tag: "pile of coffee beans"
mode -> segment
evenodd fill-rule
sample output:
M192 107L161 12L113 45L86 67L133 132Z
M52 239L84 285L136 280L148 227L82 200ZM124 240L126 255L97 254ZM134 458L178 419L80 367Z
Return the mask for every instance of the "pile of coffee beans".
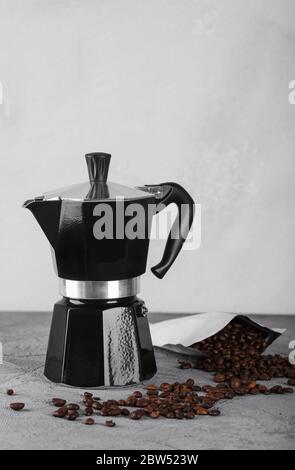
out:
M193 363L186 361L179 361L179 367L183 369L188 369L193 368L202 370L213 373L213 381L218 384L218 391L217 396L228 399L230 394L236 395L257 394L269 394L274 393L279 394L290 393L294 392L291 386L295 386L295 366L290 364L287 358L277 354L273 355L263 355L262 353L268 345L268 341L263 331L234 319L222 330L213 336L205 340L192 345L193 348L207 354L207 356L198 357ZM289 379L285 386L277 385L269 388L264 385L256 383L259 381L268 381L274 378L285 378Z
M259 357L268 345L269 342L263 331L245 322L242 322L234 318L232 321L216 334L200 342L193 344L192 347L198 350L206 353L211 356L220 356L227 360L238 355L240 358Z
M85 392L83 396L81 406L76 403L66 404L66 401L60 398L51 399L54 406L62 406L52 413L54 417L63 418L70 420L76 420L81 414L88 416L95 415L106 417L114 417L123 416L128 417L133 420L139 420L145 417L156 419L162 417L170 419L193 419L196 415L220 416L220 411L213 407L217 398L212 396L212 391L210 386L201 387L195 384L194 380L190 378L185 382L163 383L159 386L150 383L146 388L145 393L136 390L125 399L116 400L112 399L101 401L98 397L93 397L90 392ZM95 423L94 418L86 418L82 422L89 425ZM114 427L115 423L111 420L107 420L104 424L108 427ZM128 408L135 408L130 411Z

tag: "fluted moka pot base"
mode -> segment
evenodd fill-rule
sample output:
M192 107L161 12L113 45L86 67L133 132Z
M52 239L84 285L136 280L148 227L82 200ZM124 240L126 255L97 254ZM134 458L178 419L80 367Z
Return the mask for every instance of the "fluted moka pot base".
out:
M64 298L55 304L53 314L44 374L51 381L79 387L120 386L135 384L152 377L156 372L156 366L148 321L146 316L144 303L135 296L124 300L75 302Z

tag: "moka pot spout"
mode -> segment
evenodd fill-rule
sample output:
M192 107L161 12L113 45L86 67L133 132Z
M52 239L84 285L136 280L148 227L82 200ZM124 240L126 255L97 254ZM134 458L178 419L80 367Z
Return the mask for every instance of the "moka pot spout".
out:
M23 205L23 207L29 209L32 213L46 236L52 247L54 250L56 243L58 234L61 206L61 200L46 200L42 198L34 198L26 201Z

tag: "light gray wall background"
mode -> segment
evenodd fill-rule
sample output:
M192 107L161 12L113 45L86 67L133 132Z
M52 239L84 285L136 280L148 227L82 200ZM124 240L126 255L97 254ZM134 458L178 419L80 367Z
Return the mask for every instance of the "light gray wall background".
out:
M213 310L242 312L295 313L294 172L295 144L294 140L295 108L288 101L288 84L295 76L295 0L134 0L0 0L0 80L3 85L3 102L0 106L0 189L1 211L0 260L0 309L49 310L58 296L48 243L29 211L21 209L22 202L47 190L87 179L83 153L98 150L113 153L110 180L133 185L174 180L184 185L202 205L202 247L197 251L182 252L174 267L161 282L148 271L142 282L142 294L151 310L186 312ZM149 267L161 258L164 243L153 241L150 251Z

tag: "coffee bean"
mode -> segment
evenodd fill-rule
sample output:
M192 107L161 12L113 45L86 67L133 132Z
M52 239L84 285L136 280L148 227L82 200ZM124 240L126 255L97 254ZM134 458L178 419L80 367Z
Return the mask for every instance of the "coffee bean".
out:
M159 392L158 390L148 389L147 391L147 395L152 396L156 396L160 393Z
M111 416L119 416L121 413L121 409L119 407L115 406L108 408L108 415Z
M122 408L121 410L121 414L124 416L128 416L130 415L130 411L126 408Z
M54 417L63 418L65 417L68 411L66 407L63 407L59 408L55 411L54 411L53 415Z
M162 383L159 388L160 388L160 390L164 392L168 392L172 390L172 385L168 383Z
M247 394L248 392L248 390L246 386L242 386L239 388L237 388L234 390L236 395L241 396L243 396Z
M260 388L256 387L252 389L250 389L249 393L253 395L256 395L260 393L259 390L259 389Z
M235 378L231 379L230 383L230 387L234 390L236 390L240 388L241 384L241 380L238 378Z
M25 404L24 403L16 402L14 403L12 403L9 405L12 410L17 411L21 411L25 406Z
M142 393L139 391L134 391L133 394L136 398L141 398L142 397Z
M208 409L207 409L204 407L197 405L194 407L194 411L196 415L208 415Z
M248 390L251 390L256 388L256 380L250 380L252 381L248 382Z
M99 401L100 399L100 397L94 396L91 398L95 401Z
M80 409L80 406L78 404L74 403L71 403L67 405L67 409L69 410L76 411Z
M87 398L89 399L84 400L84 403L86 407L92 407L94 402L94 400L92 399Z
M194 379L190 378L186 380L186 385L190 387L193 387L195 383L194 384Z
M289 387L284 387L283 389L283 393L293 393L294 392L293 388Z
M180 369L184 369L184 370L192 368L192 364L191 363L186 361L178 360L179 366Z
M68 410L66 417L66 419L74 421L75 420L79 417L79 415L78 411L74 410Z
M158 387L154 384L149 384L148 386L147 384L146 390L153 391L159 390L158 389Z
M283 393L283 387L279 385L278 385L271 387L269 390L270 393L281 394Z
M217 383L225 382L225 375L220 373L219 373L215 375L214 374L213 381Z
M137 398L133 395L131 396L129 396L126 400L126 405L129 406L136 406L137 400Z
M88 398L92 398L93 396L93 394L89 392L84 392L84 397Z
M138 420L142 418L144 414L144 411L142 409L138 409L136 410L131 412L130 414L130 418L134 420Z
M53 405L58 407L62 407L66 404L66 400L59 398L54 398L51 400Z
M93 413L93 408L91 407L86 407L84 411L84 415L87 416L91 416Z
M91 425L95 424L95 422L93 418L86 418L82 421L83 423L83 424L87 425Z
M156 419L160 417L160 412L155 410L156 411L152 411L149 415L150 417Z
M92 404L92 408L96 410L101 410L103 406L102 404L96 401L95 400Z
M104 402L102 403L106 406L118 406L118 401L116 400L110 399Z
M208 415L212 416L216 416L215 417L220 415L220 410L216 408L213 408L208 411Z
M116 426L116 423L111 420L106 420L105 422L105 426L109 427L113 427Z
M12 395L14 394L14 390L12 389L7 389L6 392L6 394L11 396Z
M108 407L103 406L101 409L99 414L102 416L109 416L109 411Z
M121 399L119 400L118 401L118 405L121 406L126 406L126 400L122 399Z
M211 385L204 385L201 387L201 391L202 391L206 393L210 391L212 388L213 390L213 386Z
M137 399L136 403L136 407L143 408L149 404L149 400L146 398L141 398Z

